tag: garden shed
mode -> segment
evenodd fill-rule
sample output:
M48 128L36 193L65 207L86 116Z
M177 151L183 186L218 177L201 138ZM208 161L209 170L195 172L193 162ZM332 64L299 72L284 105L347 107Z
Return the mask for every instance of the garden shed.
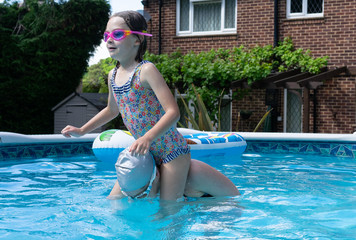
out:
M60 133L63 128L67 125L72 125L77 127L81 126L89 120L104 108L107 106L108 93L80 93L74 92L59 103L55 107L51 108L54 113L54 133ZM92 132L101 132L105 130L105 126L101 127Z

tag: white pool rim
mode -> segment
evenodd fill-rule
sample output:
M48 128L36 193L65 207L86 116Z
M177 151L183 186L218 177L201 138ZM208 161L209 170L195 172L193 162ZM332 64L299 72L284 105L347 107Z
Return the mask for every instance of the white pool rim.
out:
M291 141L302 142L306 141L321 142L352 142L356 143L356 134L332 134L320 133L316 134L314 133L278 133L256 132L235 132L242 136L246 141ZM79 138L75 137L67 138L60 134L27 135L9 132L0 132L0 144L24 144L57 143L84 142L93 142L100 133L95 133L87 134ZM184 135L192 134L201 132L201 131L189 129L181 128L177 129Z

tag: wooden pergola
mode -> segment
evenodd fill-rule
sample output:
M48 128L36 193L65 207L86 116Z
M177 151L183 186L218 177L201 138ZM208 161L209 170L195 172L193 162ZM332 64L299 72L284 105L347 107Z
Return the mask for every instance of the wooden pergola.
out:
M314 90L314 97L316 100L316 90L319 86L323 85L324 81L331 79L338 76L348 76L356 74L356 67L352 67L342 66L344 67L328 68L329 67L322 68L319 74L314 74L303 72L299 69L295 69L285 72L279 73L275 73L271 74L265 78L255 82L250 85L248 84L246 79L235 81L230 85L232 89L240 88L261 89L278 89L282 88L289 89L302 89L303 93L303 132L309 132L309 118L310 108L309 103L310 97L309 90ZM314 121L316 118L316 111L314 111Z

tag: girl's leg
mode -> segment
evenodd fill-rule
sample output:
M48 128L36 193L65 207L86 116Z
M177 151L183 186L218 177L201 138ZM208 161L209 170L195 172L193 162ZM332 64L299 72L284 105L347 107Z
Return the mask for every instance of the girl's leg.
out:
M161 189L160 198L163 200L176 200L182 197L183 195L191 160L190 153L185 155L181 155L171 161L167 163L161 164L160 170L161 172Z

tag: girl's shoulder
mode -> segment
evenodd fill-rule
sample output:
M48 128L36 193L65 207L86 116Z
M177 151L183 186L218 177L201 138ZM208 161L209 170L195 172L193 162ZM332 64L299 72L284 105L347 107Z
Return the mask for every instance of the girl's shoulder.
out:
M114 72L115 68L111 70L110 71L108 75L108 79L111 80L112 77Z
M155 85L157 86L162 84L166 84L161 74L154 64L150 62L146 62L142 65L140 73L140 80L143 85L147 88L153 89L152 88L152 86Z
M148 72L154 71L158 71L158 70L155 65L151 62L147 61L143 61L141 67L141 71Z
M117 70L118 66L115 66L114 68L110 70L108 75L108 79L111 79L113 75Z

